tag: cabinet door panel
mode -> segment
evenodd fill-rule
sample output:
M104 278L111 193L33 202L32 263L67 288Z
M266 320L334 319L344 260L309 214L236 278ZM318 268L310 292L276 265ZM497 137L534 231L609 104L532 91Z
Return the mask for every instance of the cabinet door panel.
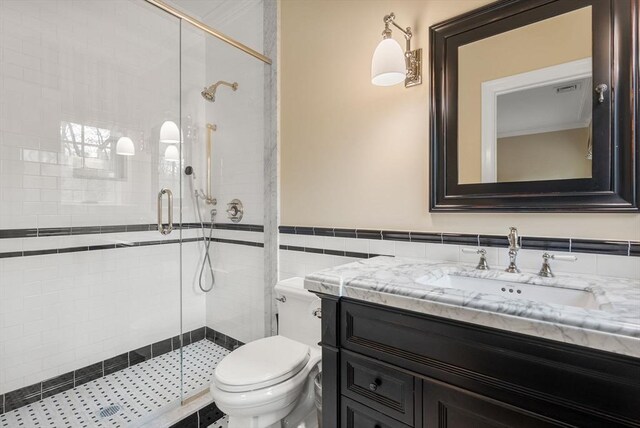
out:
M503 428L507 427L532 428L565 427L571 426L527 411L453 386L432 380L423 379L423 427L428 428Z

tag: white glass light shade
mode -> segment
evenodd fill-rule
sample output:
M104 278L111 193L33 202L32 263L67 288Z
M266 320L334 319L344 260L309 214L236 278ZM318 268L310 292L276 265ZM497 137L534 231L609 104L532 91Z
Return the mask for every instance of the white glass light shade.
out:
M382 86L390 86L404 81L406 77L406 65L404 52L398 42L391 38L387 38L382 40L375 49L372 60L371 71L371 77L373 85Z
M117 140L116 146L116 154L121 155L127 156L131 156L135 155L135 147L133 142L130 138L126 137L122 137Z
M174 162L179 162L180 160L180 154L178 148L174 145L168 145L166 149L164 155L164 157L165 161Z
M175 122L171 121L165 121L162 125L160 131L160 137L159 141L162 143L171 144L179 144L181 140L180 135L180 131L178 127Z

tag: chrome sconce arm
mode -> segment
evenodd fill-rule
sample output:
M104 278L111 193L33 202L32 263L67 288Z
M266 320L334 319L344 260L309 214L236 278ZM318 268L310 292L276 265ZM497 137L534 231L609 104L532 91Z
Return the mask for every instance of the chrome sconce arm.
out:
M383 38L387 38L391 37L391 32L389 25L391 24L404 34L405 40L405 55L407 70L407 74L405 80L405 87L415 86L422 83L421 74L421 69L422 49L411 50L411 41L413 34L410 26L404 29L395 22L395 14L392 12L384 17L385 29L383 32Z

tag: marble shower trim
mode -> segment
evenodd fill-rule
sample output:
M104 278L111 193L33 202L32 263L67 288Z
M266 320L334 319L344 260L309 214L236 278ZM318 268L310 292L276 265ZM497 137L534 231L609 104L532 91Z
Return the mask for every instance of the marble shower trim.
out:
M263 172L264 190L264 217L263 221L264 225L264 314L265 336L277 334L276 310L273 289L278 279L278 266L279 262L278 239L279 209L280 204L279 195L279 147L278 108L279 104L277 75L278 71L279 53L278 45L279 11L278 2L266 1L263 4L263 46L265 54L273 60L271 65L265 64L263 72L264 80L264 154L263 158L264 166Z
M376 257L323 270L306 276L305 287L310 291L355 299L485 326L640 358L640 281L636 280L579 275L561 275L551 279L543 279L531 274L520 274L516 276L495 270L487 271L476 271L472 266L450 263L441 263L402 258ZM501 296L426 285L431 280L448 273L471 277L484 277L550 286L559 286L577 289L587 289L599 296L600 310L578 308L513 299Z

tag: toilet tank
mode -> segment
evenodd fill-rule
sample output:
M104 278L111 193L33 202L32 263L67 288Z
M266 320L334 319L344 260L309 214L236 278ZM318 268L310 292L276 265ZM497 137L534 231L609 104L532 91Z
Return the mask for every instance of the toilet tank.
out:
M304 282L303 278L296 277L278 282L275 287L275 293L277 298L278 318L278 334L311 346L317 346L321 339L321 319L314 315L314 311L319 311L321 306L321 299L314 294L304 289Z

